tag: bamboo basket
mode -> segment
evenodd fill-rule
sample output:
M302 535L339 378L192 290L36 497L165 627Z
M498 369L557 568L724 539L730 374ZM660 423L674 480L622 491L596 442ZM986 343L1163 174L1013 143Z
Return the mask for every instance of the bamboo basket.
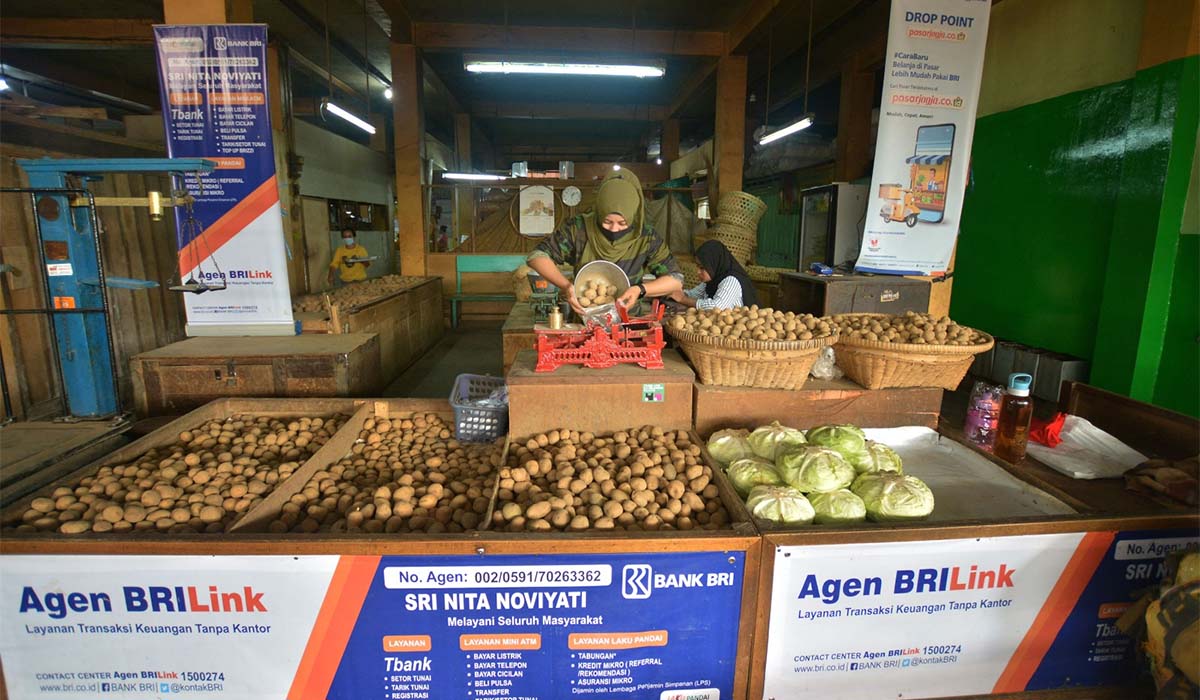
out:
M703 240L718 240L728 248L735 259L742 265L746 265L752 262L757 243L757 231L753 229L747 229L739 225L731 224L722 220L717 220L703 235Z
M748 193L740 191L731 191L721 194L718 205L718 219L723 222L756 232L760 220L767 210L767 204L761 199Z
M954 391L966 375L976 355L990 350L994 345L994 337L980 331L988 340L984 344L968 346L954 346L892 343L840 337L834 348L837 366L841 368L849 379L868 389L912 387L936 387ZM831 317L835 323L847 317L887 316L887 314L843 314Z
M832 345L837 341L837 332L825 338L799 341L718 340L713 337L667 327L669 332L676 340L695 368L702 384L727 386L795 390L803 387L822 348Z
M744 267L751 280L769 284L779 284L781 273L795 271L788 268L777 268L755 265L748 265Z

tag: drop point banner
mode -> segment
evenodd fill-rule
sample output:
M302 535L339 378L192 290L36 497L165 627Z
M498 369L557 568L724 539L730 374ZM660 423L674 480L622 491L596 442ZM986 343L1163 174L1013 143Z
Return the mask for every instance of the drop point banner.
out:
M878 137L861 251L856 266L857 271L902 275L939 275L947 272L957 236L965 189L985 51L991 0L892 0Z
M209 292L185 294L188 335L294 335L282 214L278 191L267 94L267 25L241 25L155 25L155 43L168 156L173 158L198 157L217 162L216 170L206 175L187 174L182 181L195 200L191 213L184 207L175 207L180 281L208 284Z

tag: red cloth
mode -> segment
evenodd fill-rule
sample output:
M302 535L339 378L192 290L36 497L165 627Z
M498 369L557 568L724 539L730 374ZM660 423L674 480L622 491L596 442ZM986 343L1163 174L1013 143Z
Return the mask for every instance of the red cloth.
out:
M1053 448L1062 443L1060 435L1064 425L1067 414L1059 412L1049 421L1043 421L1036 418L1031 419L1030 439L1048 447Z

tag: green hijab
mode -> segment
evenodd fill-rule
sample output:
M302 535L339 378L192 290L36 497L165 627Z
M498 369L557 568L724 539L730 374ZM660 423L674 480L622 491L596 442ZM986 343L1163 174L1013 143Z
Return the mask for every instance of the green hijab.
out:
M584 215L588 239L579 264L601 259L615 262L633 257L640 247L644 216L644 197L640 181L634 173L623 168L606 177L598 189L593 211ZM599 225L611 213L620 214L629 224L628 234L611 241Z

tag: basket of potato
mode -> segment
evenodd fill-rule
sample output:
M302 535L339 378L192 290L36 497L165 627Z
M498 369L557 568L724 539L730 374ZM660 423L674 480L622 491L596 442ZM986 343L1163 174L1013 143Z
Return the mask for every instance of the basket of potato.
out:
M976 355L992 348L995 340L990 335L956 323L947 317L938 317L910 311L902 315L872 314L844 314L833 317L841 332L835 348L836 362L851 380L868 389L903 387L938 387L953 391L966 375Z
M496 503L491 522L492 530L508 532L714 530L731 526L731 518L723 503L713 469L704 460L701 447L684 431L669 431L659 427L649 426L601 435L564 429L552 430L512 444L506 466L500 469Z
M705 310L689 309L686 313L672 317L667 324L668 330L695 367L703 384L796 390L803 387L821 350L837 341L838 327L827 320L809 315L752 306L725 310Z
M237 414L225 420L212 420L179 434L176 442L152 448L128 462L103 465L92 474L70 481L28 501L17 519L5 523L7 532L58 532L69 535L155 532L177 534L224 532L259 504L335 434L346 416L285 418Z
M326 312L326 296L329 302L350 309L365 305L391 295L414 288L431 278L425 277L397 275L387 275L378 278L374 278L332 289L322 293L303 295L292 300L293 312Z

